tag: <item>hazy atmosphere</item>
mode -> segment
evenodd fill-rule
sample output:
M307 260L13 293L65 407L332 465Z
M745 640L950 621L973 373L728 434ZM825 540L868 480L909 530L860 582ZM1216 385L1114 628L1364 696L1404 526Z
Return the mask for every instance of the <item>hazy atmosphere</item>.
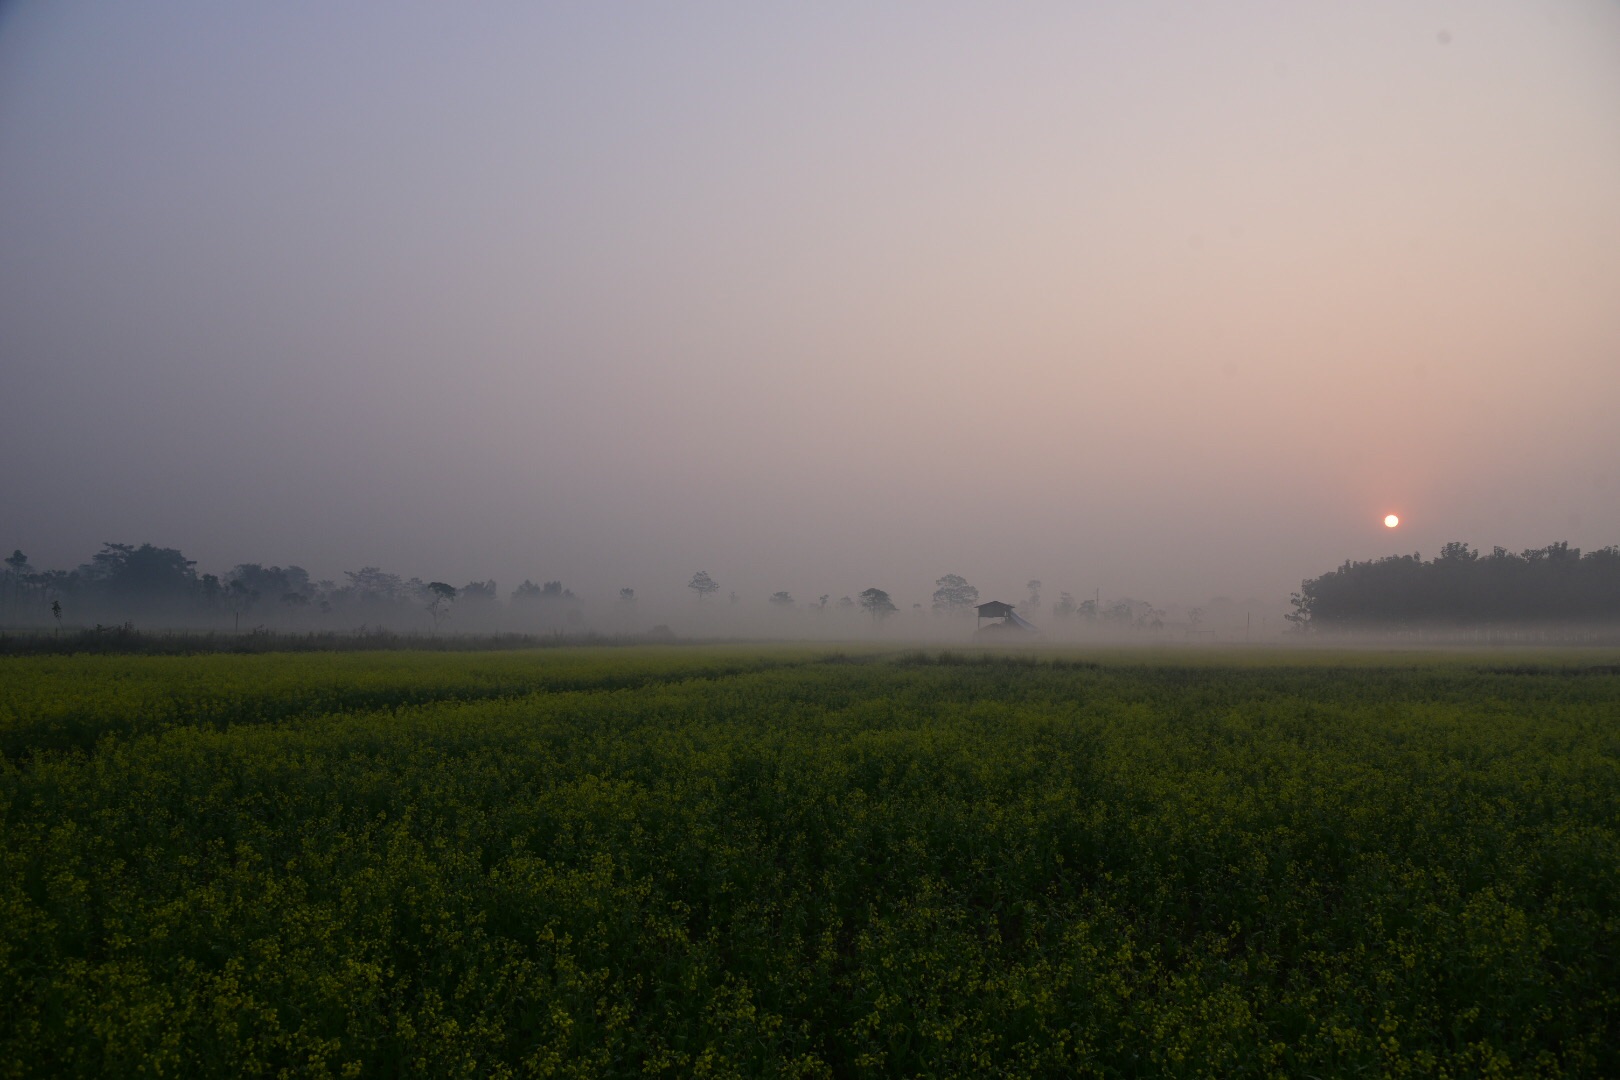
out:
M109 541L177 548L215 575L239 563L295 564L326 580L368 566L429 580L560 581L601 611L627 586L652 605L690 602L687 581L700 568L753 609L781 590L804 602L882 587L904 611L956 572L988 599L1023 600L1029 578L1079 596L1130 596L1167 606L1257 597L1279 614L1301 581L1352 559L1474 545L1620 544L1620 6L1609 2L944 6L237 4L55 1L0 5L0 546L44 567L77 567Z

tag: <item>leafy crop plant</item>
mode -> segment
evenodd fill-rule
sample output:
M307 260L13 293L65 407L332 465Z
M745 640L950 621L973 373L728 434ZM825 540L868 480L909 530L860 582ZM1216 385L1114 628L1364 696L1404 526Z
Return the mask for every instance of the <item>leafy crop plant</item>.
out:
M1 659L0 1075L488 1075L1609 1076L1620 1074L1620 682L1612 654L1420 655L1052 653L1026 656L677 647L630 650Z

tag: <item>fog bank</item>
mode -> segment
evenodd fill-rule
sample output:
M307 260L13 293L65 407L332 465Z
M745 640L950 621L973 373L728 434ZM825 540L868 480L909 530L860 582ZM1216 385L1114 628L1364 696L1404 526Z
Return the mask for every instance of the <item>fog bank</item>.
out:
M741 5L239 5L25 0L0 7L0 233L0 548L69 571L111 539L185 550L203 573L296 563L317 583L371 566L430 582L565 583L604 621L622 587L636 589L643 623L736 617L767 633L775 591L805 603L885 588L906 618L948 572L1009 603L1040 578L1047 598L1142 601L1172 617L1221 597L1276 623L1301 581L1348 560L1437 551L1461 537L1529 549L1555 536L1589 550L1620 542L1620 199L1620 6L1377 2L1332 9L1271 5L973 8L827 4L788 12ZM685 582L702 568L724 589L695 610Z

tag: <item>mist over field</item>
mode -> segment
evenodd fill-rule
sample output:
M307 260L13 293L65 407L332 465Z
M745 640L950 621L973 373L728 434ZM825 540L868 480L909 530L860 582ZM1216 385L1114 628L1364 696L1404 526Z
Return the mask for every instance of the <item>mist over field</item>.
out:
M331 627L381 622L426 631L568 630L834 636L873 625L860 593L881 588L897 607L884 632L952 636L962 624L934 611L939 579L952 573L1053 632L1064 593L1102 625L1281 634L1291 592L1349 560L1439 554L1450 541L1527 553L1561 541L1590 555L1620 541L1620 9L1609 3L1136 4L1114 8L818 5L793 12L742 5L239 5L22 1L0 8L0 549L25 553L30 574L90 566L108 542L178 551L216 581L206 616L119 601L154 625ZM369 567L416 592L387 618L356 581ZM261 582L251 604L229 593L239 567L301 568L299 583ZM461 590L441 626L418 599L433 581ZM119 616L86 594L68 623ZM704 600L687 587L701 569L720 585ZM464 586L495 581L488 606Z

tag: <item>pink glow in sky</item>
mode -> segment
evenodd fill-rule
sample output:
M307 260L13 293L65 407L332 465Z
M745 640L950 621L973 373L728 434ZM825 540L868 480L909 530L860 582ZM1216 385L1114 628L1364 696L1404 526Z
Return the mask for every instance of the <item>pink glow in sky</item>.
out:
M259 4L36 1L0 12L0 461L0 542L50 566L80 562L105 539L178 545L216 572L237 561L299 562L320 577L373 562L429 578L563 578L583 590L677 594L699 566L750 595L888 590L909 604L948 571L1014 597L1031 576L1058 588L1196 604L1213 594L1278 596L1347 558L1475 545L1620 544L1620 5L1600 2L938 6Z

